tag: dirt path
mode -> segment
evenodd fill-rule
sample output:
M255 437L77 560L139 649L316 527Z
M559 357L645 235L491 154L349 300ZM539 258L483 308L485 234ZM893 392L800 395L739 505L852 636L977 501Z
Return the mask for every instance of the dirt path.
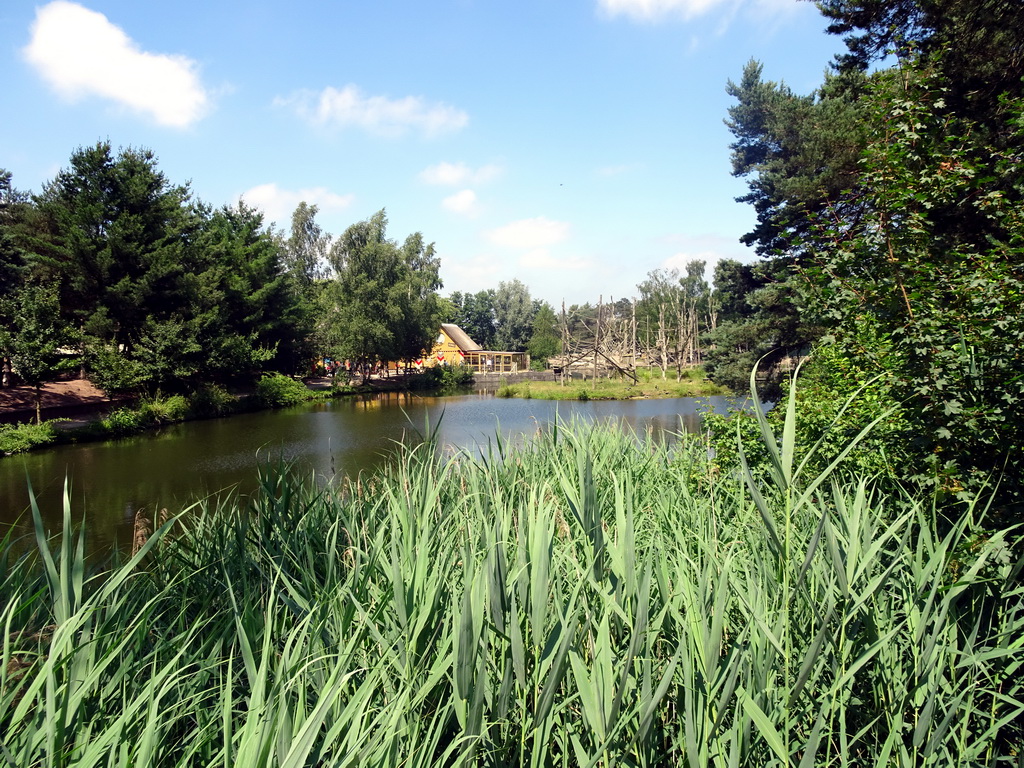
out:
M113 401L86 379L78 379L66 381L48 382L42 388L42 406L43 410L58 409L73 409L89 407L100 407L110 405ZM16 387L0 388L0 417L6 417L5 421L26 414L35 414L35 391L33 387Z

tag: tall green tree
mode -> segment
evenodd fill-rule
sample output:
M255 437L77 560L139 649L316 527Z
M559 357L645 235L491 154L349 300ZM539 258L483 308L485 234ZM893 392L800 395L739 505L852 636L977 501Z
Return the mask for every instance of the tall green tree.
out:
M901 405L901 449L911 448L902 476L932 485L938 497L970 495L991 478L1002 477L996 508L1019 511L1024 464L1020 439L1024 327L1018 322L1022 280L1024 173L1021 160L1024 90L1024 5L1014 0L822 0L818 5L832 22L831 32L845 35L849 50L814 100L802 100L760 81L760 70L749 66L741 86L729 86L740 103L729 113L734 134L734 170L749 178L759 227L747 240L765 254L776 253L781 303L835 345L827 357L837 369L884 376L883 390ZM848 138L856 162L827 162L832 133ZM894 53L895 65L866 74L868 65ZM763 318L763 288L747 299ZM824 106L830 87L838 97L830 120ZM831 376L832 383L859 378Z
M502 281L495 292L493 305L495 330L494 343L496 348L507 351L524 351L531 336L534 306L527 286L517 279Z
M440 286L439 265L434 246L425 244L422 235L417 233L408 237L402 246L387 238L387 220L385 211L381 210L366 220L350 226L333 244L329 256L336 278L327 285L324 294L324 310L329 316L329 347L337 358L348 359L365 370L371 363L414 359L431 346L440 322L440 307L436 293Z
M679 329L676 321L683 304L683 294L678 269L657 269L648 273L647 279L637 286L640 297L637 307L638 332L645 349L647 359L655 363L662 370L662 379L667 378L667 372L679 341Z
M75 360L69 360L64 349L72 344L73 332L62 319L56 286L28 284L21 287L2 301L6 306L4 312L16 318L16 322L0 329L0 347L21 379L28 385L34 388L36 423L41 423L41 388L44 383L75 364Z
M316 281L324 279L328 273L327 256L331 240L316 220L318 206L302 201L298 205L292 215L290 233L286 241L285 260L284 265L286 270L292 277L302 292L307 293Z
M262 213L241 203L233 207L224 206L206 213L197 243L204 260L204 267L197 280L195 313L204 345L203 376L211 380L250 379L267 368L290 374L302 370L310 357L311 318L308 306L297 297L284 267L286 255L272 229L265 226Z
M395 300L399 302L402 312L401 328L398 334L399 342L398 360L412 361L431 349L442 321L442 306L438 291L444 286L440 277L440 263L434 243L426 244L421 233L414 233L406 238L400 250L400 254L404 269L401 283L396 286Z
M132 358L141 342L161 323L179 321L189 301L190 276L196 272L196 253L192 243L199 222L187 187L172 184L157 168L155 156L149 150L123 149L115 156L107 141L73 152L69 167L60 171L35 200L48 229L48 241L42 250L59 273L62 293L61 304L70 321L95 345L111 347Z
M784 257L787 265L800 256L802 243L814 230L814 215L828 207L842 204L850 208L848 215L856 215L858 199L842 195L855 183L859 169L859 157L865 143L860 97L867 86L867 77L858 71L828 73L821 88L806 97L794 93L786 84L763 80L763 65L751 59L745 66L739 83L728 82L726 91L737 100L729 109L726 123L735 139L730 145L733 175L747 180L748 193L736 199L752 206L757 216L756 227L740 239L764 257Z
M558 320L552 307L546 302L541 302L535 313L533 318L531 335L527 345L527 350L531 359L531 365L537 364L542 370L549 358L558 355L562 352L562 344Z
M17 191L12 184L12 174L0 168L0 334L12 332L17 321L15 310L19 303L13 300L16 293L25 283L27 266L21 231L28 205L26 195ZM11 362L5 351L1 364L3 386L7 386L11 379Z
M495 349L495 329L494 306L495 293L494 289L485 289L474 294L457 292L453 293L450 298L455 312L448 320L458 325L478 344L484 349Z
M917 448L917 480L932 484L939 495L970 494L997 476L1001 477L1003 503L1019 510L1024 472L1024 320L1019 307L1024 294L1024 166L1019 148L1024 147L1024 97L1004 98L1004 125L981 128L946 101L947 79L923 57L879 76L870 101L876 130L866 153L857 192L871 201L870 209L860 221L835 223L823 216L821 239L829 245L818 250L813 265L806 270L809 299L843 353L865 370L883 371L891 378L893 395L904 402L909 426L907 440ZM1002 149L1002 137L1016 132L1016 147Z
M18 230L24 216L24 211L27 206L27 196L14 188L11 173L0 168L0 298L11 293L23 282L25 265L24 250Z
M401 281L401 257L395 244L386 238L387 217L382 209L366 220L350 226L334 242L329 255L335 278L324 293L331 319L329 338L330 347L336 357L351 360L357 367L364 367L378 360L398 359L398 345L395 330L402 318L401 308L390 299L391 289Z
M769 374L765 381L767 395L776 394L780 379L776 364L787 356L806 350L820 335L820 327L801 312L801 266L816 246L822 212L850 221L858 220L869 203L862 196L848 193L859 177L859 161L867 136L863 99L870 78L858 69L826 73L823 85L808 97L795 94L787 85L763 80L763 65L753 60L746 65L739 83L728 82L727 90L738 102L728 110L727 124L734 137L731 147L733 175L746 179L749 192L736 200L753 205L757 218L756 226L740 239L765 259L756 270L759 289L744 299L752 312L739 324L729 322L715 332L715 349L708 359L709 375L718 383L733 387L741 386L740 371L758 359Z

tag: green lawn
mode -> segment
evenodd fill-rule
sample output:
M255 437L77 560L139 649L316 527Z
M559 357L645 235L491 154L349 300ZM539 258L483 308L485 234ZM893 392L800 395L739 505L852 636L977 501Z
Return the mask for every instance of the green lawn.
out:
M685 371L682 379L678 382L672 372L664 381L660 376L660 371L651 372L646 370L639 371L639 383L626 378L605 378L567 381L564 385L558 382L520 382L501 386L496 393L499 397L514 397L559 400L621 400L635 398L661 398L706 396L730 394L729 390L709 381L698 368Z

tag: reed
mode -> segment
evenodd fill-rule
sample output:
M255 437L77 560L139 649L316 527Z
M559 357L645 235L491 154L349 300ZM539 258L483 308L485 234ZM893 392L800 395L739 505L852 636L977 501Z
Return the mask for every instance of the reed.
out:
M683 439L673 447L602 425L558 424L517 448L497 437L483 456L447 456L429 439L388 469L326 487L278 468L263 472L261 492L251 499L206 503L141 535L137 553L102 574L89 575L65 499L66 527L57 542L47 541L36 511L38 557L1 556L3 664L0 668L0 756L15 766L394 766L902 766L1019 764L1024 708L1024 613L1019 560L1011 559L1011 531L983 531L983 502L966 507L958 525L940 532L930 505L876 494L868 479L838 475L833 467L810 477L790 438L796 414L788 412L780 436L761 420L763 446L773 458L769 474L712 475L698 438Z

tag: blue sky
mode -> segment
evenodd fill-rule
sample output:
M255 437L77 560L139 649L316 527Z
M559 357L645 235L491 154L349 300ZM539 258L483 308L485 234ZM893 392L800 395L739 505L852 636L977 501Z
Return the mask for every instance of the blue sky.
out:
M842 43L824 33L825 22L812 3L801 0L497 0L233 2L224 0L37 2L6 0L0 7L0 166L12 172L16 188L36 192L64 166L75 148L108 139L115 147L144 147L156 152L160 168L173 183L189 183L195 197L217 206L243 198L285 229L300 199L320 206L319 223L334 235L385 207L392 239L418 231L437 245L446 294L494 287L515 277L552 305L632 296L649 271L698 259L753 258L737 240L754 222L751 209L734 201L746 188L729 174L726 80L738 80L748 58L764 62L765 76L809 93Z

